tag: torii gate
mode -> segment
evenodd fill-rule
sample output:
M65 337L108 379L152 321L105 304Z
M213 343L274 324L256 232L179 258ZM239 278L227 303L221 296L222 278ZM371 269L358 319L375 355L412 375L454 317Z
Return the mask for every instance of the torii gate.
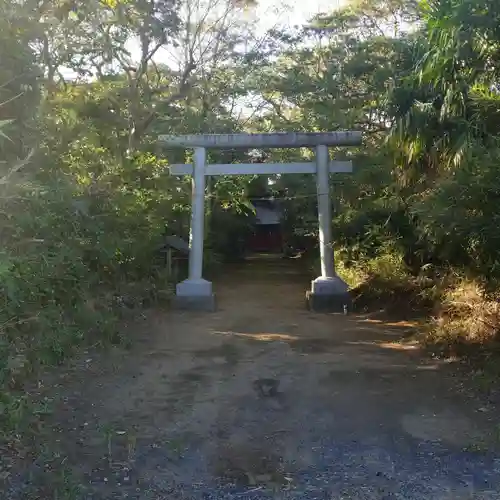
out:
M321 133L222 134L185 135L181 136L163 135L159 136L159 143L167 147L186 148L194 148L194 164L171 165L170 170L171 175L192 175L192 210L190 234L189 273L188 279L177 284L175 302L177 307L185 309L215 310L216 305L211 282L202 278L205 207L205 176L215 175L296 174L308 173L316 175L318 206L319 240L321 263L321 276L312 281L311 290L306 293L309 307L314 310L343 311L349 302L348 286L335 272L334 257L331 224L332 220L331 213L329 178L329 173L345 173L352 172L352 163L348 161L330 161L328 146L350 146L362 144L362 132L343 131ZM316 151L315 162L296 163L232 164L206 164L206 148L228 149L241 148L249 149L260 148L299 148L301 147L314 147Z

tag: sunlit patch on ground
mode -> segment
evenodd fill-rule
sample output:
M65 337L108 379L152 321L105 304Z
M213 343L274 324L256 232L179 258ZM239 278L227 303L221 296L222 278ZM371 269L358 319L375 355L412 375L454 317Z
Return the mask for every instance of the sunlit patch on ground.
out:
M416 322L408 321L404 320L398 321L386 321L378 319L364 318L366 319L359 320L359 322L364 323L368 323L375 324L388 327L405 328L416 328L420 325Z
M415 350L420 348L419 344L413 343L409 343L381 342L376 344L378 345L378 346L385 349L390 349L404 351Z
M229 331L213 331L212 333L219 335L239 337L265 342L284 341L289 341L291 342L296 340L299 338L297 336L284 333L245 333Z

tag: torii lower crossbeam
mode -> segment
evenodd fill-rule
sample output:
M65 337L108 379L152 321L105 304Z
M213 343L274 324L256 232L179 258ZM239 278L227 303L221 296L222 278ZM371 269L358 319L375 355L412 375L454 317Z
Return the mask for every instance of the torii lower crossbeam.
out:
M332 220L330 196L329 173L352 172L352 162L336 162L329 159L328 146L353 146L361 143L361 132L342 131L322 133L225 134L192 135L182 136L159 136L159 142L166 147L194 148L194 164L174 165L169 168L172 175L193 175L192 211L190 237L189 278L176 286L176 305L181 308L215 310L215 297L212 290L212 283L202 278L204 232L205 176L210 175L273 174L304 173L316 174L318 209L319 239L321 262L321 276L312 281L312 288L306 294L310 308L316 310L342 311L349 305L348 285L335 273L334 257L331 224ZM314 147L316 152L315 162L308 163L272 164L240 164L206 165L206 150L208 148L286 148Z

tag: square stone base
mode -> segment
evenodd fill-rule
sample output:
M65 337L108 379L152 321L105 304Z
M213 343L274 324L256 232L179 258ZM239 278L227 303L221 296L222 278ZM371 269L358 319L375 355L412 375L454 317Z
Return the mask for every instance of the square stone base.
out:
M339 276L329 278L319 277L312 282L310 291L306 292L306 300L308 309L317 312L330 312L347 313L351 308L351 300L348 286Z
M336 294L318 294L311 291L306 291L306 301L308 309L315 312L325 312L346 313L350 311L351 307L351 299L348 293L342 295Z
M210 312L214 312L216 309L216 298L215 294L212 294L208 296L174 296L172 301L172 305L175 309L182 310L203 311Z
M200 311L207 311L211 312L216 310L216 298L212 291L212 283L203 279L197 280L192 280L188 279L176 285L176 294L173 300L173 307L177 309Z

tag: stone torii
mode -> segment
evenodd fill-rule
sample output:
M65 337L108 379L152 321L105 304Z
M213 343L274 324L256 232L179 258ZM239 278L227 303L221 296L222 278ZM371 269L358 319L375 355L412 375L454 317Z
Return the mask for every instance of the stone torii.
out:
M362 144L362 132L346 131L319 133L220 134L185 135L181 136L163 135L159 136L159 144L169 148L194 148L194 164L171 165L170 170L171 175L192 175L192 209L190 235L189 272L188 279L177 284L175 302L177 307L186 309L215 310L216 304L211 282L202 278L205 207L205 176L216 175L300 174L305 173L316 174L318 205L319 240L321 264L321 276L312 281L311 290L306 293L309 307L314 310L342 311L349 303L348 285L335 273L334 257L331 224L332 220L331 211L329 173L352 173L352 163L348 161L330 161L328 146L352 146ZM299 148L308 147L315 148L315 162L289 163L235 164L206 164L206 148L228 149L241 148L249 149L260 148Z

